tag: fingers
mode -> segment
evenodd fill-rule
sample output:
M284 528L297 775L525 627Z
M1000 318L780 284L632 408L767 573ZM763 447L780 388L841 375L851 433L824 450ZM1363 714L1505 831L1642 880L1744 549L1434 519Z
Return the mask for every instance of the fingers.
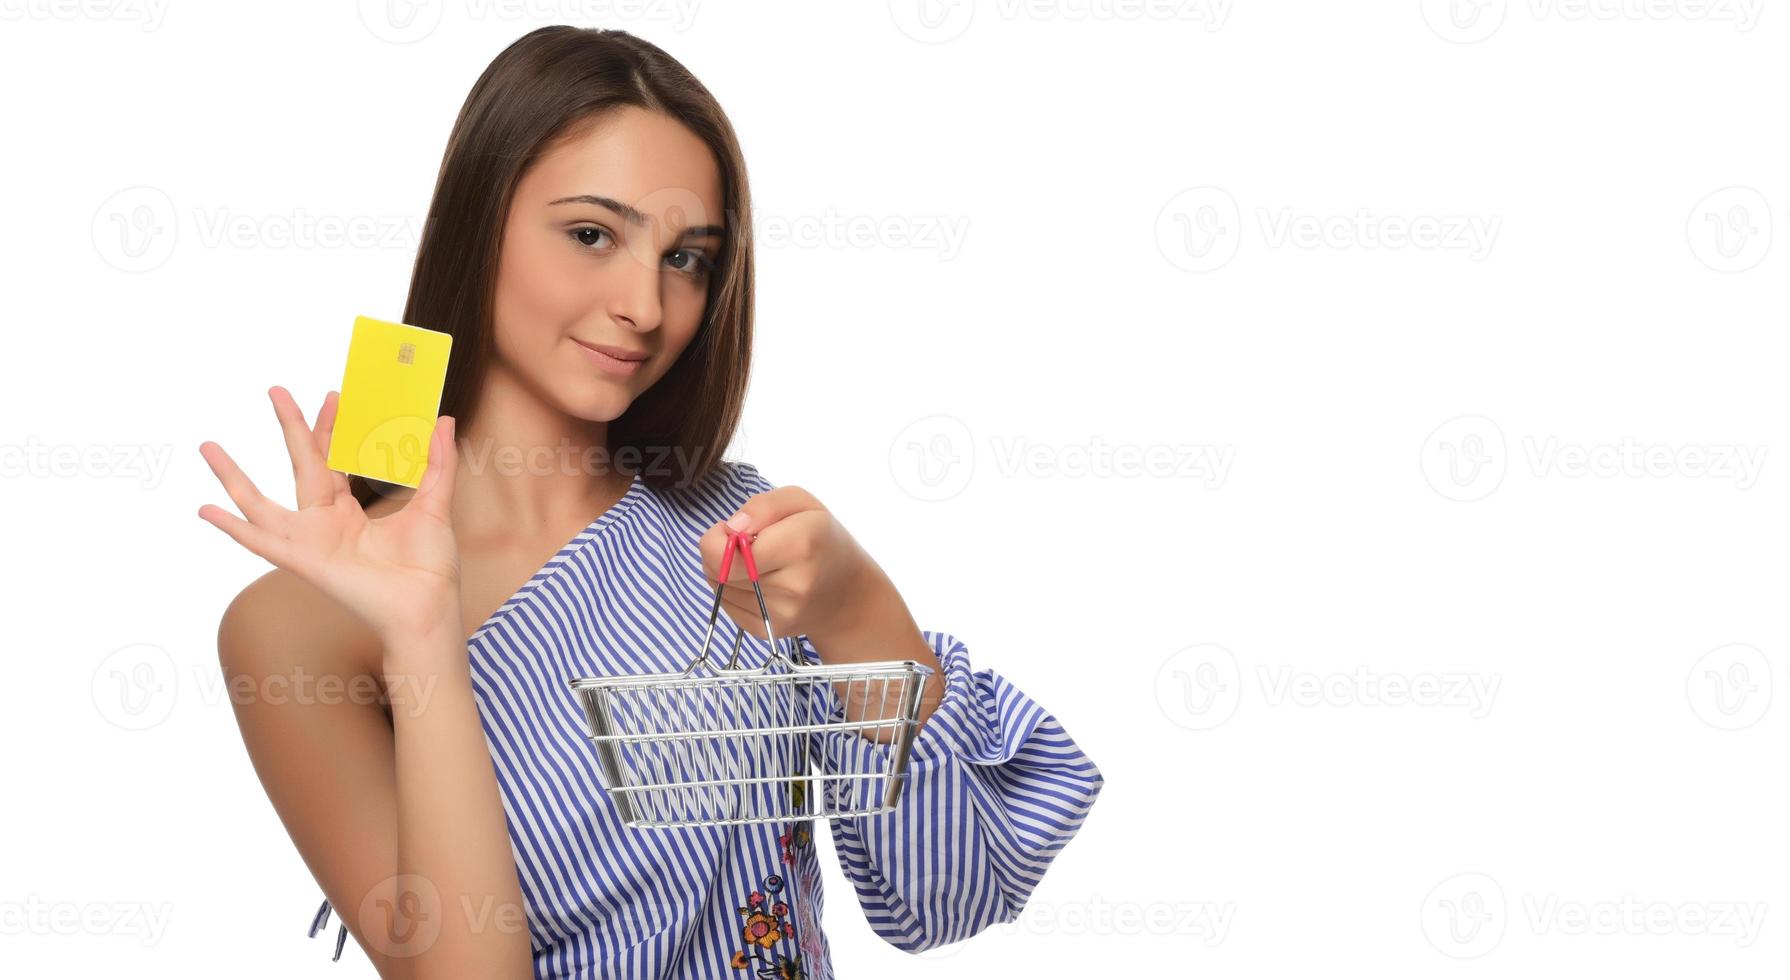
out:
M451 523L451 505L457 467L457 449L455 419L451 416L439 416L436 421L431 437L427 466L416 493L404 507L420 507L425 512L447 523Z
M823 508L795 512L768 526L758 533L748 533L747 541L762 579L778 570L810 560L823 542L830 541L832 515ZM702 542L705 570L711 582L718 569L718 564L709 564L710 535L716 535L712 548L717 562L726 538L727 526L718 524L704 535ZM744 562L736 555L728 579L728 583L746 583L748 579Z
M256 526L213 504L206 504L199 508L198 515L220 529L248 550L276 565L284 565L286 557L283 538Z
M214 442L208 441L200 445L201 454L242 514L251 522L270 531L279 530L289 512L263 495L224 450Z
M330 475L333 497L352 492L346 474L328 467L327 460L339 403L339 394L332 389L326 395L323 403L319 410L313 430L313 437L320 455L325 461L325 470Z
M317 447L315 437L290 393L281 386L269 388L269 395L280 423L292 463L298 509L330 503L334 496L334 485Z
M750 496L726 523L735 530L756 534L782 519L804 511L824 510L823 505L810 493L798 486L791 485L777 488Z

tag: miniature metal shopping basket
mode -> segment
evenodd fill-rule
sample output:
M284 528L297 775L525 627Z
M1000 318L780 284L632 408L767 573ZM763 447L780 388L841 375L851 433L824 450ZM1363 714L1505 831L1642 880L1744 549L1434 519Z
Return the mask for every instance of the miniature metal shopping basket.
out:
M905 783L908 759L929 667L910 660L830 665L805 663L798 640L788 638L793 655L786 657L774 635L747 534L729 531L702 648L684 672L614 677L584 677L568 682L584 707L603 782L626 825L640 829L778 822L879 814L895 808ZM745 631L738 630L726 665L717 666L708 655L735 549L739 551L763 617L769 653L763 667L736 668ZM847 720L847 704L861 707L857 720Z

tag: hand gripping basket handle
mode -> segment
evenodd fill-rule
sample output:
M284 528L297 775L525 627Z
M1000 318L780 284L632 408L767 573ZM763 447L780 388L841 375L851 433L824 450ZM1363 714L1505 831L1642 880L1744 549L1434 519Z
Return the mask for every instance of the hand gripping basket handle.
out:
M799 654L794 658L786 657L779 647L759 581L757 566L750 545L750 536L745 532L729 530L719 566L707 629L701 649L683 673L690 674L707 658L720 613L722 594L730 572L735 551L739 552L755 594L758 606L765 625L765 634L771 651L762 670L768 672L778 660L792 667L800 661L798 641L792 636L789 641ZM730 657L721 670L735 670L745 633L742 627L735 636Z

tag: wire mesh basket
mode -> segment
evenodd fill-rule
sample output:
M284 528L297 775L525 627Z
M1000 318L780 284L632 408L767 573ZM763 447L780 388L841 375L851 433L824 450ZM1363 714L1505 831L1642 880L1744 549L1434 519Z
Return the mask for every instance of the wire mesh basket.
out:
M907 763L929 667L910 660L829 665L806 663L796 637L788 638L792 655L785 655L773 631L747 534L729 531L702 648L683 672L611 677L579 677L568 682L584 708L603 783L626 825L640 829L778 822L875 815L895 808L906 780ZM718 666L709 655L735 550L739 551L764 621L769 653L762 667L737 668L745 630L737 628L728 662Z

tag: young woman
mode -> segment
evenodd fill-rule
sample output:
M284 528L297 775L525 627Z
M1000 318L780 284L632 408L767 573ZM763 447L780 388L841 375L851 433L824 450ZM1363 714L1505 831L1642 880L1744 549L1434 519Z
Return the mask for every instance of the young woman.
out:
M739 418L751 352L753 268L746 173L733 129L711 94L665 52L623 32L550 27L523 36L488 66L463 105L444 156L403 319L455 335L447 386L420 488L380 487L326 468L337 393L327 395L312 425L282 387L269 391L296 477L296 511L269 501L214 442L200 450L243 517L208 503L198 514L276 568L243 589L219 625L220 662L229 677L312 676L318 697L238 702L240 730L266 792L327 899L312 923L313 936L333 907L384 977L831 977L811 822L642 831L625 827L603 786L569 677L681 671L701 642L728 528L750 535L773 625L812 660L834 663L911 659L932 667L900 806L887 815L830 822L837 852L872 929L905 951L955 942L1014 916L1096 800L1103 778L1053 718L996 672L972 669L963 643L947 633L919 631L894 584L818 501L797 487L774 488L749 464L718 459ZM749 632L740 663L763 664L768 652L755 599L737 563L725 587L727 614ZM889 752L889 746L845 732L862 753Z

